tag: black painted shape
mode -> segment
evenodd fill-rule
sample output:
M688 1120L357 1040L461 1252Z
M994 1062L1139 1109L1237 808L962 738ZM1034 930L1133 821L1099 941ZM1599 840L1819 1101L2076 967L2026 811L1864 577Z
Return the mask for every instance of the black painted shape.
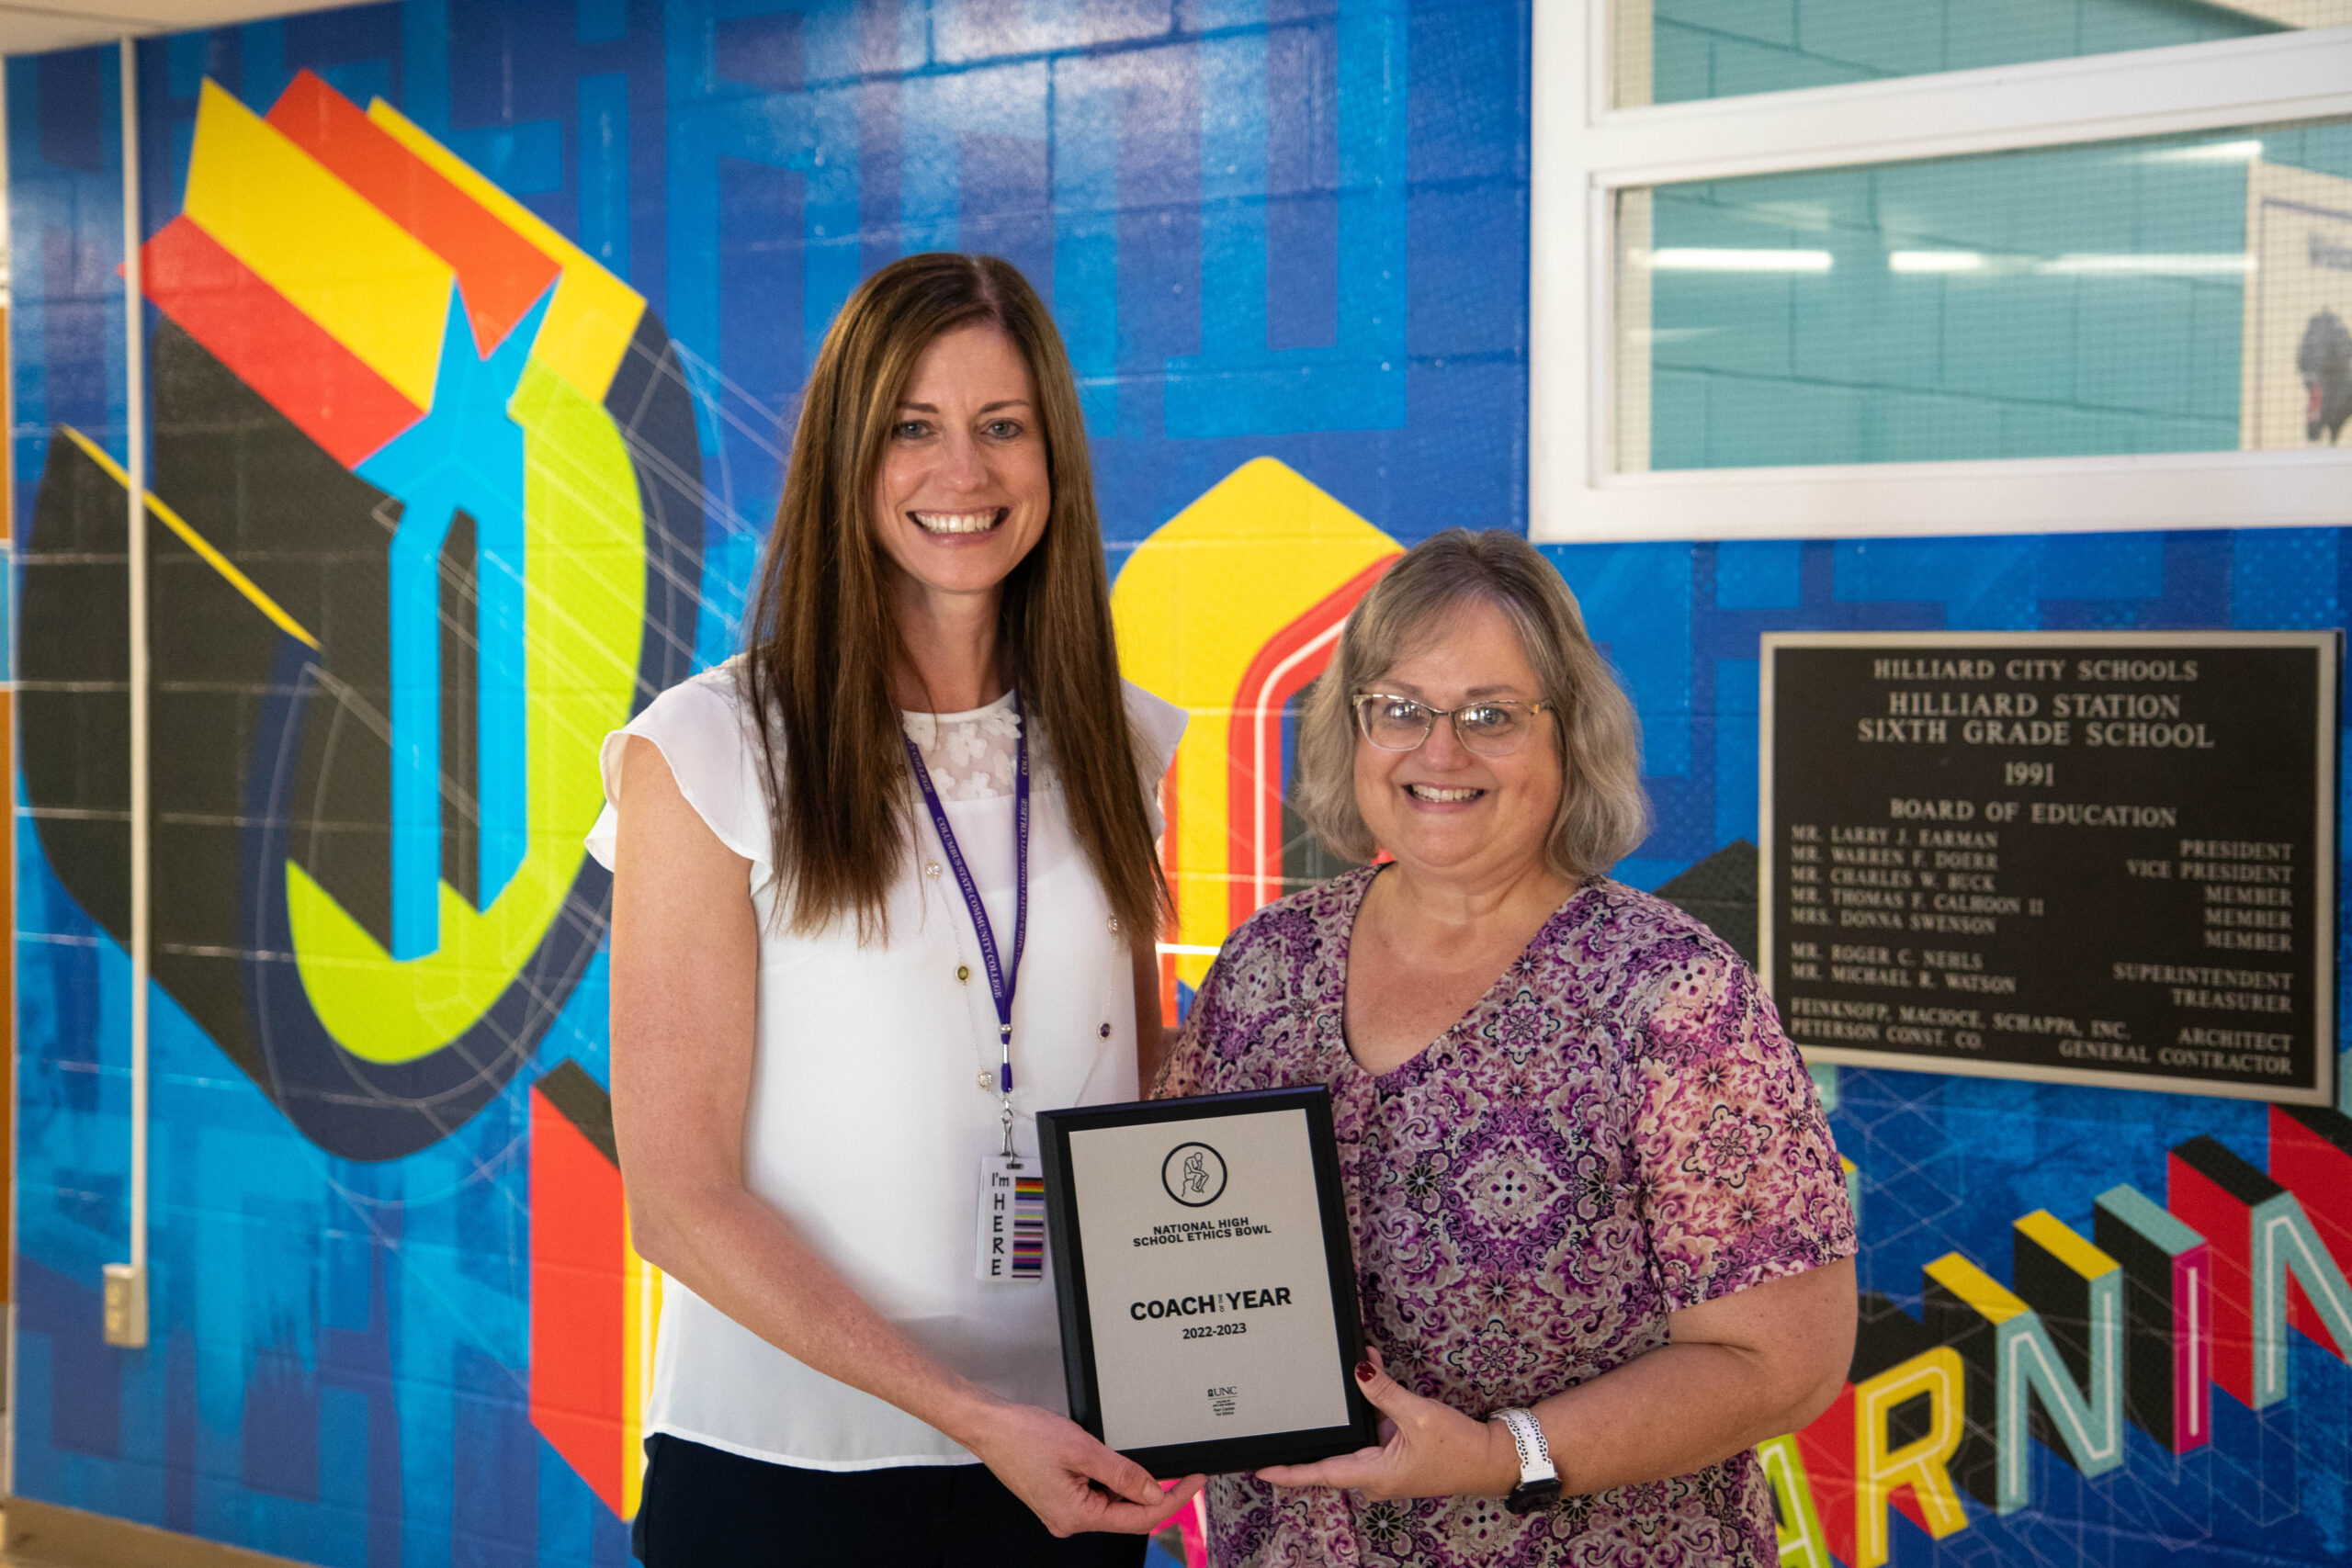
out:
M454 513L438 561L440 818L442 828L441 878L479 911L481 908L480 835L478 547L475 519L460 509Z
M1923 1393L1903 1401L1886 1411L1886 1448L1891 1452L1928 1437L1932 1430L1934 1415L1933 1396Z
M238 974L237 880L243 763L262 692L286 635L150 509L146 532L150 567L153 973L155 982L250 1075L260 1071ZM128 566L121 546L128 513L126 490L61 432L53 435L25 554L22 736L27 790L44 852L66 890L118 942L129 944Z
M66 889L94 921L119 942L127 942L130 899L127 505L124 489L60 431L53 433L28 525L18 539L17 710L19 766L27 803L44 854Z
M2125 1412L2128 1418L2167 1452L2174 1452L2177 1415L2175 1402L2176 1325L2182 1318L2175 1299L2175 1257L2159 1243L2100 1202L2094 1208L2094 1243L2117 1261L2123 1273Z
M1865 1291L1860 1296L1856 1341L1848 1381L1858 1385L1913 1358L1930 1351L1943 1342L1922 1321L1913 1318L1890 1298L1881 1292Z
M397 502L345 468L180 328L165 320L153 337L155 491L322 646L311 658L316 682L334 701L304 738L289 839L292 859L381 945L390 940L389 550L401 511ZM160 677L167 638L200 647L211 627L160 592L151 598ZM209 748L239 798L255 733L250 710L231 746L224 733ZM275 648L252 649L243 675L250 698L274 664Z
M2281 1194L2287 1190L2209 1135L2200 1135L2171 1148L2170 1155L2212 1182L2225 1193L2249 1208Z
M1996 1326L1955 1292L1928 1276L1922 1291L1927 1325L1934 1339L1956 1350L1963 1368L1963 1417L1961 1440L1947 1466L1952 1479L1981 1504L1997 1503L1999 1445L1996 1425L1998 1362Z
M1728 843L1655 889L1657 896L1673 903L1707 925L1734 948L1751 967L1757 964L1759 947L1759 852L1756 845L1743 838Z
M534 1087L616 1168L618 1164L610 1094L573 1059L568 1058L537 1079Z
M2020 1229L2012 1227L2012 1270L2014 1292L2035 1311L2076 1389L2087 1393L2091 1386L2090 1281ZM2080 1469L2037 1395L2028 1394L2029 1427L2032 1437L2070 1466Z
M2331 1107L2276 1105L2272 1108L2276 1113L2291 1119L2318 1138L2348 1156L2352 1156L2352 1117Z
M236 886L242 843L243 772L271 672L282 653L314 658L175 533L151 517L147 541L150 563L152 858L153 979L249 1074L259 1066L243 1000Z

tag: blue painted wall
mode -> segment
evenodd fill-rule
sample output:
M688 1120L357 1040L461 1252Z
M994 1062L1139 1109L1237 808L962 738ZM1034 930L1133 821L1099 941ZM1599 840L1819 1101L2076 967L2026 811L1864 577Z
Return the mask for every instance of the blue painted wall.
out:
M1517 0L413 0L160 39L140 45L145 234L178 213L201 85L209 78L259 113L306 67L360 105L379 94L644 294L671 331L695 390L707 486L699 660L725 657L779 483L779 452L819 337L860 276L902 253L945 246L997 252L1018 263L1052 304L1081 375L1113 561L1245 460L1274 455L1401 539L1450 525L1516 526L1524 516L1526 10ZM489 1107L422 1153L375 1165L336 1158L306 1141L159 989L153 1023L153 1345L127 1353L100 1344L97 1280L127 1250L128 960L47 863L19 789L20 1343L15 1482L21 1494L324 1563L621 1562L627 1529L540 1437L528 1417L527 1083L567 1056L605 1077L604 967L591 967L527 1066ZM56 426L73 424L120 455L124 425L117 75L111 48L8 62L17 516L29 518Z

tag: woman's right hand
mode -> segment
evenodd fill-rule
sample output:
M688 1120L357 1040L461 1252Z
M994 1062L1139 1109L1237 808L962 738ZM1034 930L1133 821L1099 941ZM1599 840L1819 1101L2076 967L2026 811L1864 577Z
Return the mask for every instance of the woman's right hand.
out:
M992 1404L980 1416L966 1445L1035 1513L1057 1539L1089 1531L1149 1535L1191 1501L1205 1483L1205 1475L1189 1476L1166 1493L1144 1468L1110 1449L1069 1418L1034 1405L1004 1402Z

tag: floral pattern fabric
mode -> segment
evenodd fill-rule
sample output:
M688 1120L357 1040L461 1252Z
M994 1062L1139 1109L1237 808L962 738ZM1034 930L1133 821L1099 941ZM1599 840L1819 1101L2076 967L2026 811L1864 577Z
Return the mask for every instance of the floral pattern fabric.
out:
M924 760L942 800L968 801L1009 796L1013 793L1022 717L1014 709L1011 692L981 709L949 715L901 711L901 726Z
M1753 974L1714 933L1670 904L1607 879L1592 879L1563 904L1487 994L1419 1055L1378 1077L1355 1065L1342 1033L1348 942L1374 870L1359 870L1261 909L1229 940L1198 994L1156 1093L1183 1095L1321 1083L1330 1088L1366 1336L1403 1385L1476 1416L1547 1398L1664 1344L1668 1313L1854 1254L1857 1240L1838 1158L1812 1083ZM1575 1497L1521 1518L1477 1495L1383 1502L1329 1489L1278 1490L1247 1476L1218 1476L1210 1490L1211 1557L1222 1568L1350 1566L1777 1564L1770 1485L1751 1450L1686 1476Z

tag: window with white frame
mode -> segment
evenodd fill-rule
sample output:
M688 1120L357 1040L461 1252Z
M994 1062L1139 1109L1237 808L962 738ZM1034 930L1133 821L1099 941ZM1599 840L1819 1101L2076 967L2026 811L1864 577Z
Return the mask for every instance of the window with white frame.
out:
M1610 56L1611 107L1631 107L2092 56L2352 24L2352 0L1611 0Z
M2352 0L2269 0L2242 6L2134 0L1548 0L1535 13L1531 521L1540 540L2352 523Z

